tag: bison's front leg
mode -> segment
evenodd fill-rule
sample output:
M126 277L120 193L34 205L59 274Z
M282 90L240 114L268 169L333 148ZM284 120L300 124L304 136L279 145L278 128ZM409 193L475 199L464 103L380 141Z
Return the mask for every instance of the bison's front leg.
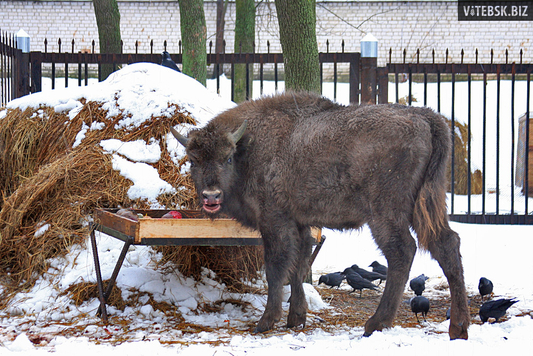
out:
M290 269L294 263L295 250L293 242L297 233L296 228L292 232L288 229L284 228L277 224L272 225L261 229L262 238L264 247L264 254L266 273L268 288L267 302L264 313L255 329L255 332L265 332L273 328L274 323L280 320L282 315L282 293L283 285L288 279ZM273 231L272 227L278 225L277 231Z
M305 277L309 271L309 263L312 247L312 235L309 227L300 227L299 231L297 251L297 255L295 261L295 265L290 277L291 291L290 307L287 322L287 327L290 328L300 326L305 326L306 322L307 306L304 289L302 284Z
M259 321L254 331L256 333L262 333L268 331L272 329L275 323L281 319L282 311L281 302L282 304L282 284L274 281L275 277L270 278L267 276L277 273L271 269L269 274L269 267L266 267L266 269L268 288L267 303L263 315Z

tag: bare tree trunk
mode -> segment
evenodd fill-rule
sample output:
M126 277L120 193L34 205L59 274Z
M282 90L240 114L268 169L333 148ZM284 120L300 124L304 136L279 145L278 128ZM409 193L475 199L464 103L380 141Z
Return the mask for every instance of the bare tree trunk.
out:
M100 46L100 53L107 54L118 54L122 52L120 26L120 15L117 0L93 0L95 15L98 29ZM104 80L113 72L113 68L112 64L105 64L101 66L101 79Z
M205 86L207 77L206 25L203 0L179 0L181 30L183 49L183 73L193 77Z
M228 0L217 0L217 11L216 32L215 49L215 53L220 54L225 52L224 39L225 19L225 15L227 7ZM217 64L215 63L213 72L212 77L214 79L220 76L223 71L223 64Z
M236 0L236 15L235 36L234 53L254 53L255 31L255 0ZM234 96L233 100L237 103L247 100L252 97L253 73L253 64L235 64L234 81Z
M321 88L320 77L320 67L317 42L316 37L316 1L312 0L275 0L277 16L278 16L280 39L283 53L285 70L285 85L286 89L303 90L319 93Z
M217 17L216 36L215 49L216 53L223 53L224 49L224 45L223 44L224 40L225 18L227 0L217 0Z

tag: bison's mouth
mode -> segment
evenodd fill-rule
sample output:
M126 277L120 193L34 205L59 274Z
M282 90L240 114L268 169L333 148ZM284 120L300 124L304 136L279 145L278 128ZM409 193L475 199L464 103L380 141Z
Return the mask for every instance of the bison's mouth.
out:
M213 214L217 212L221 209L221 205L219 204L212 204L204 203L203 208L207 213Z
M217 213L221 208L221 204L223 200L223 193L220 189L215 188L211 189L207 189L203 190L201 196L203 205L203 209L208 213L213 214Z

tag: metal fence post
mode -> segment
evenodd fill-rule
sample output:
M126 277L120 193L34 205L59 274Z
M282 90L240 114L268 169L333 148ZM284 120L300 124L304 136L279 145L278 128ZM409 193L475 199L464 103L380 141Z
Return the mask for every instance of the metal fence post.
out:
M34 51L30 53L31 77L31 84L30 89L31 93L39 92L42 91L42 53L38 51Z
M360 70L360 53L353 53L351 56L351 60L349 61L350 65L349 76L349 86L350 104L360 104L359 98Z
M380 104L384 104L388 103L388 67L378 67L377 70L377 76L378 90L377 88L378 94L378 103Z
M363 103L376 104L377 84L377 55L378 41L373 35L367 34L361 41L361 102Z
M25 31L21 29L16 33L15 38L17 51L16 55L17 61L17 66L16 70L14 74L14 98L17 98L26 95L30 93L29 76L29 63L30 41L30 37Z

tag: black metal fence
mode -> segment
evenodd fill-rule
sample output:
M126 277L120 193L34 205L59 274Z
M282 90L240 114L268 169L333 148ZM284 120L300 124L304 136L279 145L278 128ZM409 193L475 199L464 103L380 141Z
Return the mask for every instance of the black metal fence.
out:
M462 56L457 63L421 63L417 60L413 63L406 63L404 51L401 63L393 63L391 58L387 67L376 69L379 86L376 90L378 102L400 102L410 105L429 106L446 116L449 120L455 143L453 150L450 175L449 204L450 219L461 222L507 224L533 224L533 210L529 196L533 195L533 145L530 141L531 76L533 65L522 63L522 56L515 62L510 62L508 56L505 63L464 63Z
M16 91L16 83L20 83L20 70L17 66L17 64L22 62L22 51L16 49L14 36L3 33L0 36L0 104L3 106L9 101L20 96Z
M153 42L150 47L150 53L110 54L102 54L94 53L94 41L91 53L75 52L75 41L71 41L71 52L61 52L62 42L58 40L59 52L47 52L48 44L45 40L45 52L35 51L25 54L13 47L13 43L9 42L5 44L6 52L2 52L2 58L21 65L11 67L4 72L9 79L13 78L12 84L2 96L2 105L14 98L42 90L42 77L51 78L51 85L53 90L58 80L64 80L64 86L68 88L69 78L76 77L79 85L87 85L90 78L101 80L101 66L107 64L113 65L114 71L124 65L139 62L161 63L161 53L153 53ZM233 83L234 64L247 64L247 69L257 77L261 84L260 89L262 95L262 83L266 80L265 73L277 84L283 74L283 53L213 53L211 44L207 58L208 66L216 79L217 92L220 92L220 73L227 73ZM349 82L349 102L359 104L360 53L348 53L343 51L332 53L320 53L321 73L322 78L326 75L323 67L328 66L328 71L335 87L342 75L336 71L338 66L344 66L343 80ZM182 61L182 53L175 53L170 56L179 65ZM246 87L247 95L251 91L250 87ZM265 71L265 66L272 67Z
M421 63L417 52L414 63L407 63L405 50L399 62L393 62L391 52L386 67L377 67L377 58L361 58L360 53L320 53L321 77L333 81L335 99L337 83L348 82L350 103L377 103L397 102L409 105L421 105L431 107L448 118L455 143L450 166L449 205L450 219L461 222L507 224L533 224L533 209L528 196L533 193L533 146L530 142L531 73L533 65L522 63L521 56L517 62L495 63L463 63L462 57L454 64L446 54L444 63L435 63L434 51L432 63ZM122 65L138 62L161 63L161 55L153 53L153 45L149 54L95 54L93 45L92 53L76 53L74 40L70 52L61 52L61 41L58 53L42 52L22 53L14 48L13 39L2 35L0 58L2 105L16 97L42 90L42 76L50 77L53 89L57 80L65 80L64 86L69 86L68 78L76 77L78 85L87 85L90 77L100 79L100 65L112 64L116 70ZM282 78L283 55L279 53L213 53L210 45L208 65L216 81L216 91L221 92L219 73L225 73L233 83L234 64L245 63L260 83L260 94L263 94L263 83L268 78L277 84ZM170 55L178 65L182 60L182 53Z

